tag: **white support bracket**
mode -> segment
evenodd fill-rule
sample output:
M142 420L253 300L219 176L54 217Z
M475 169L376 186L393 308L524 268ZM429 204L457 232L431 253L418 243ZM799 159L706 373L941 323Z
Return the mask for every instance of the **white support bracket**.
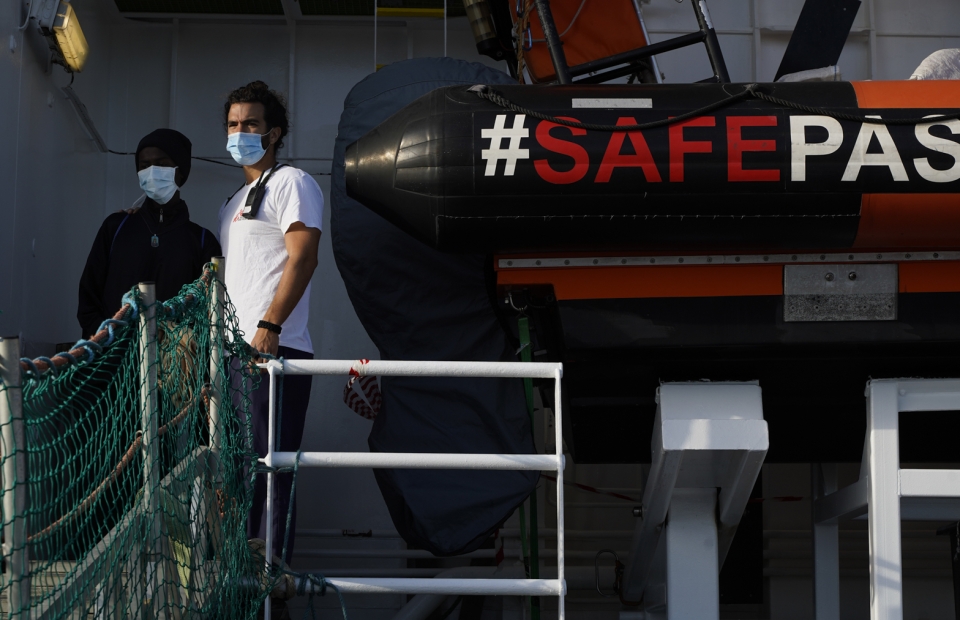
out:
M644 601L644 608L651 617L712 619L719 617L718 575L769 447L768 429L762 413L761 390L757 383L698 383L664 383L657 391L658 408L652 443L652 464L645 488L642 519L638 521L622 586L624 601ZM688 567L687 577L681 579L676 570L679 561ZM695 577L689 571L690 566L698 566ZM691 540L699 540L698 546L689 544Z

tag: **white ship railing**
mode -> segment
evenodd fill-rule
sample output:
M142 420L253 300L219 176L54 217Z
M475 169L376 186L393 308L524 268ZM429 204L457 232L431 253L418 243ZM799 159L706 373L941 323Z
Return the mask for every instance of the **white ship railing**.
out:
M355 467L368 468L511 470L554 471L557 477L557 579L331 578L326 581L344 593L530 596L558 596L558 620L565 619L564 599L566 592L564 573L564 522L562 429L561 364L512 362L365 361L334 360L275 360L259 366L269 372L269 400L268 453L260 460L268 467L266 523L274 523L273 488L276 468L294 466L298 459L297 453L275 451L276 382L279 375L350 375L379 376L552 379L554 383L555 453L530 455L496 454L301 452L298 465L308 467L335 468ZM270 562L274 547L272 528L266 529L266 557ZM270 620L270 605L264 605L264 620Z

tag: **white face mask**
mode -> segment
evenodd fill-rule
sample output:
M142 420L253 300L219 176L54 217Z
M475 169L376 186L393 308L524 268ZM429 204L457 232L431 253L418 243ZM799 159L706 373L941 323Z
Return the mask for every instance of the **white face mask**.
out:
M176 167L151 166L138 172L139 182L141 188L149 198L161 205L168 203L179 189L175 181Z
M263 158L266 152L262 145L262 139L266 134L261 134L241 132L237 132L229 134L226 148L231 155L238 164L246 166L254 165Z

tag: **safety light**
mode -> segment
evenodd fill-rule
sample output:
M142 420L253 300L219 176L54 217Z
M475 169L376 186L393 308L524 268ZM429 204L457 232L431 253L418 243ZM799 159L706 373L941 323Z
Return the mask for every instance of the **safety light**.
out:
M70 72L80 72L85 64L89 49L87 41L81 28L75 12L71 4L63 0L42 0L36 5L38 9L35 14L41 32L50 42L50 48L54 55L53 61L63 66Z

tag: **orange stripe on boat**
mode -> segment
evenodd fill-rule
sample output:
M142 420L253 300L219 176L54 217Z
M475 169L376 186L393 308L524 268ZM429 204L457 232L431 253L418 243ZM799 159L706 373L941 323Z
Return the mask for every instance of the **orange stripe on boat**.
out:
M927 262L899 263L899 292L907 293L960 292L960 261L951 261L947 262Z
M854 247L860 249L929 248L952 249L960 247L960 194L864 194L862 200L860 220Z
M659 266L571 268L501 269L497 271L497 283L501 286L522 286L553 285L554 293L558 300L643 298L757 296L783 294L782 265L748 265L738 266L718 265L714 266Z
M857 98L859 108L875 109L890 108L956 108L960 102L960 81L952 80L911 80L907 81L884 81L852 82Z

